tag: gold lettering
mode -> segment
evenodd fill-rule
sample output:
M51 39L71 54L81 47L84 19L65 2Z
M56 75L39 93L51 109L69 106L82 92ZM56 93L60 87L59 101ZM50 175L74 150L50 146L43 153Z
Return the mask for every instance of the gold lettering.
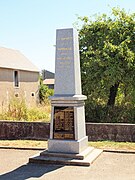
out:
M70 60L72 58L68 57L59 57L61 58L57 58L57 60Z
M69 51L73 49L71 48L57 48L57 50L64 51Z
M58 63L61 65L67 65L71 64L71 62L63 61Z
M59 68L70 68L71 61L67 60L67 61L61 59L57 62L59 62Z
M64 38L60 38L56 40L63 40L61 41L68 40L72 40L74 38L70 37L62 37Z
M67 55L69 53L65 52L60 52L60 55Z

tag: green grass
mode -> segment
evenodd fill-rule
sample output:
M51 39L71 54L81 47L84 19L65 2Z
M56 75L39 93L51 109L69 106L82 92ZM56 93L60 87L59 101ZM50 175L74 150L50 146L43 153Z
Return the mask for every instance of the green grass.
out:
M107 141L98 141L96 142L89 142L89 145L94 147L97 148L104 149L108 149L123 150L135 150L135 143L127 142L121 142Z
M13 147L28 148L32 148L30 147L37 148L47 148L47 141L43 141L29 140L0 140L0 147L2 146L9 147ZM88 142L89 146L92 146L96 148L105 149L126 150L135 150L135 143L127 142L121 142L105 141L99 141L95 142Z

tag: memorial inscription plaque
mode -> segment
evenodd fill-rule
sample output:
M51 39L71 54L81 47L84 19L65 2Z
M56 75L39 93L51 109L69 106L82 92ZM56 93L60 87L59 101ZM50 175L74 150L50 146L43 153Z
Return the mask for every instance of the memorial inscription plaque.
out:
M73 107L54 107L54 121L53 134L53 138L56 139L75 139L74 130L74 111Z

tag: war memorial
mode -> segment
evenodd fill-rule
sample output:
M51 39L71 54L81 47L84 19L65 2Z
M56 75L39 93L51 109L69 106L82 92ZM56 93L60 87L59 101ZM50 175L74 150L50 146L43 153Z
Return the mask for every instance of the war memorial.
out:
M50 97L51 101L51 114L50 137L48 140L48 149L33 157L29 158L29 162L32 163L52 164L75 165L90 166L93 161L102 153L102 150L96 149L92 147L88 146L88 137L86 136L85 119L85 102L84 102L87 98L86 96L82 95L81 84L80 66L79 49L78 35L76 30L72 28L66 29L56 29L56 44L55 67L55 79L54 96Z

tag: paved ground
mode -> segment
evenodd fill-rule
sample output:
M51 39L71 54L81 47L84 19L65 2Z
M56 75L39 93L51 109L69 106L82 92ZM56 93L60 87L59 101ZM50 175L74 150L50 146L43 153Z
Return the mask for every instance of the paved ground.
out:
M0 149L0 180L38 180L92 180L135 180L135 154L111 153L105 152L104 153L89 167L70 166L46 165L39 165L27 164L29 157L39 152L40 151L24 150L12 150Z

